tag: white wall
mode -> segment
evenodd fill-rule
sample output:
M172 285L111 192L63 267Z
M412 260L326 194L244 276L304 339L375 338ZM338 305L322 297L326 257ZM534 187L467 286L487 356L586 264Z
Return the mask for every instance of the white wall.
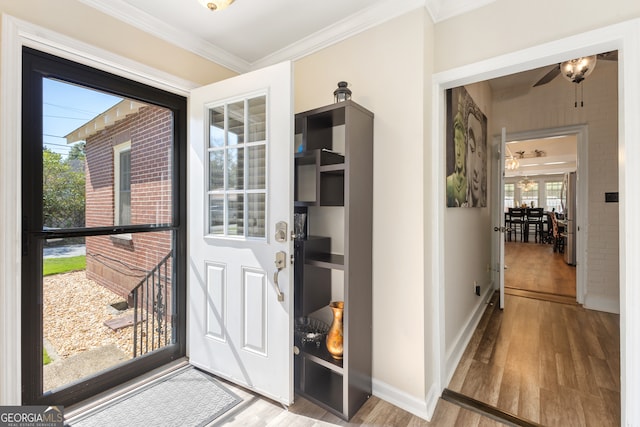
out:
M425 356L425 341L424 298L423 186L424 102L423 98L424 64L423 30L428 19L424 10L417 10L295 62L295 110L299 112L332 103L337 81L346 80L353 93L353 99L374 113L374 158L373 305L373 361L374 393L391 400L395 397L425 402L425 369Z
M587 213L589 234L579 233L580 238L587 237L586 254L585 307L605 311L619 312L619 246L618 203L604 203L604 192L618 192L618 130L617 63L613 61L599 61L593 72L583 83L584 107L574 108L575 86L559 76L548 84L534 88L523 94L515 96L496 96L493 105L494 117L492 133L497 135L502 127L506 127L508 132L513 133L583 124L588 125L588 165L579 165L579 176L584 176L581 172L588 172L588 198Z
M488 268L491 264L491 242L492 238L490 208L491 204L490 191L488 190L487 208L446 208L444 215L444 233L445 237L444 248L445 263L444 294L446 310L444 314L445 328L445 348L448 364L454 367L466 344L466 329L484 308L484 299L474 293L474 282L481 286L483 296L491 287L491 275ZM491 90L487 82L465 85L466 90L487 117L488 123L487 150L491 149L492 101ZM487 182L489 190L491 183L491 158L488 150L487 158ZM444 176L441 183L444 185Z

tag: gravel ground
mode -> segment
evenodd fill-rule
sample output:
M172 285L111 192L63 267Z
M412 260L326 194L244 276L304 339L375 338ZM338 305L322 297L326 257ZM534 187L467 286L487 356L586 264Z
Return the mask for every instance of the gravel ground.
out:
M86 278L85 271L48 276L44 278L44 312L43 316L44 324L44 337L55 349L56 357L64 359L87 350L110 345L115 345L128 356L132 357L132 327L127 327L115 332L102 323L107 320L128 314L132 309L125 311L117 311L109 305L123 300L122 298Z

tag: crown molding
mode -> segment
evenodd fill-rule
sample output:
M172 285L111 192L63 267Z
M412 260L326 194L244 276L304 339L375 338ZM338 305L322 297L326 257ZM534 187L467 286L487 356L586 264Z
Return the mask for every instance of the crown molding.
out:
M496 1L497 0L426 0L425 6L429 12L434 23L441 22L452 17L460 15L487 5Z
M261 59L251 63L185 31L180 30L130 5L122 0L78 0L93 8L146 32L230 69L238 73L242 73L286 60L297 59L380 24L416 8L425 6L425 0L389 0L376 4L361 12L346 18L331 26L309 36Z
M426 7L434 23L459 15L493 2L496 0L388 0L376 3L369 7L282 49L251 63L222 49L214 44L195 36L188 32L176 28L132 6L123 0L78 0L85 4L132 26L230 69L235 72L242 73L287 60L296 60L390 20L419 7Z
M420 7L425 7L425 0L388 0L383 2L378 2L366 9L356 14L349 16L338 22L296 42L259 60L252 63L252 69L257 69L286 60L296 60L334 44Z
M244 73L251 69L250 63L212 44L185 31L180 30L130 5L122 0L79 0L80 2L111 16L132 26L214 62L239 73Z

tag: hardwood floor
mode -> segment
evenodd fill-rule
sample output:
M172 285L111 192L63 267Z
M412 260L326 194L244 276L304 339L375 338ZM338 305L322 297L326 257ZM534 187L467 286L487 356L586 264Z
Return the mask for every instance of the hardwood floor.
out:
M281 405L224 381L227 387L244 399L242 403L210 425L213 426L242 426L275 427L286 426L307 427L330 426L374 426L397 427L448 427L453 426L486 427L503 426L503 424L474 412L440 399L431 422L424 420L374 396L370 398L349 422L345 421L321 408L305 399L298 397L293 405L286 409Z
M560 254L553 254L551 245L507 242L507 250L510 280L511 292L532 292L538 295L556 294L572 300L573 304L564 304L533 298L506 294L504 311L497 308L497 294L485 312L447 388L544 426L616 426L620 424L620 365L619 316L585 309L575 303L575 268L566 265ZM370 398L349 422L343 420L303 398L299 398L288 408L220 379L244 401L210 425L215 426L257 426L261 427L290 426L308 427L327 426L450 427L503 426L498 421L444 400L440 399L430 423L374 396ZM543 277L550 282L544 286Z
M553 252L553 245L534 243L532 239L529 243L515 242L505 242L505 284L506 292L513 290L532 292L538 292L542 294L558 295L566 297L565 300L575 302L576 294L576 267L568 265L564 261L563 254Z
M535 299L506 295L504 311L497 308L497 297L487 309L467 348L450 384L450 389L545 426L620 426L620 389L619 316L585 309L578 305L569 305Z

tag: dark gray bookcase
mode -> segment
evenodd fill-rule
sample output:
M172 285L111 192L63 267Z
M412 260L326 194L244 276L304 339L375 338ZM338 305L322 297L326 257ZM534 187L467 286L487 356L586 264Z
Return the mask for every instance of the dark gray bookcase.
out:
M332 359L323 341L319 347L311 343L301 343L296 337L295 374L295 392L345 419L350 419L371 395L372 341L372 245L373 113L350 100L296 114L295 119L296 138L295 169L295 212L307 214L306 229L313 231L315 222L322 222L327 228L327 219L320 218L332 207L332 215L343 215L329 234L338 235L343 241L339 253L332 249L331 237L306 234L307 238L295 241L295 262L294 309L296 318L316 316L332 302L332 276L343 273L342 296L344 303L344 354L342 360Z

